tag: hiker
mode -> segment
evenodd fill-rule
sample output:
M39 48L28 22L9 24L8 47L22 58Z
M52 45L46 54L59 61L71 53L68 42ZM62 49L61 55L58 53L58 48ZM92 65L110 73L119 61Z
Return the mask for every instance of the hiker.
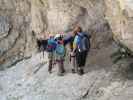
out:
M69 44L69 48L68 53L69 51L69 58L71 59L69 59L72 66L72 73L75 73L77 69L76 70L77 66L76 68L76 62L75 53L73 53L73 45L74 39L76 35L77 32L75 31L71 31L73 32L67 33L67 34L64 38L64 43L65 45Z
M61 76L63 75L65 71L64 66L64 62L65 52L65 48L62 35L61 34L57 34L54 36L55 35L50 35L49 39L48 40L47 50L48 54L49 63L48 68L49 73L52 73L52 69L54 63L55 65L57 62L58 66L58 75Z
M46 50L48 53L48 65L49 63L48 68L48 72L51 73L52 73L52 69L54 62L54 51L56 47L56 43L54 39L54 35L50 33L48 38L47 41L47 45Z
M79 75L83 75L84 73L84 68L86 61L87 55L90 48L90 38L91 37L87 36L87 34L83 32L81 27L80 26L76 26L74 30L74 34L76 34L75 39L74 37L73 48L72 55L75 56L74 62L76 62L75 69L73 70L79 74Z
M62 33L58 34L55 35L55 40L57 43L55 51L55 58L58 65L58 74L59 76L63 76L65 71L64 66L64 60L66 52L65 45L64 47L64 42Z
M47 43L47 38L46 38L44 33L43 32L41 36L36 38L36 43L38 52L42 52L43 54L43 59L44 57L44 51L46 51ZM35 35L35 33L36 32L32 31L32 34Z

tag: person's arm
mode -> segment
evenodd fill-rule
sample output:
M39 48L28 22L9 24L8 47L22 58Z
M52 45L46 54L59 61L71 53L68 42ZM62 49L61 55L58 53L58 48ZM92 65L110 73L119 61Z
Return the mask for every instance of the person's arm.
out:
M73 38L72 36L68 36L64 37L63 41L64 39L64 44L66 45L70 43L71 43L71 42Z

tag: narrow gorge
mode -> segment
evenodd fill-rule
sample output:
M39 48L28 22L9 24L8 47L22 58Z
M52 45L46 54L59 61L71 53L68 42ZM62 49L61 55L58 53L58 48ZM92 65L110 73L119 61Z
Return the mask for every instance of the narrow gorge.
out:
M131 0L0 0L0 100L133 100L133 73L132 58L128 58L123 60L117 63L113 63L111 55L119 50L120 46L121 45L130 51L131 55L133 50L133 1ZM82 77L71 73L71 67L69 64L68 57L66 57L65 67L67 72L63 77L56 76L56 66L54 67L54 71L51 75L47 72L48 60L46 51L45 54L46 55L43 59L42 53L38 53L37 47L36 40L42 38L43 33L46 37L48 32L53 33L57 33L62 32L66 33L71 32L75 25L79 24L84 31L91 34L91 48L87 59L87 63L85 69L85 73Z

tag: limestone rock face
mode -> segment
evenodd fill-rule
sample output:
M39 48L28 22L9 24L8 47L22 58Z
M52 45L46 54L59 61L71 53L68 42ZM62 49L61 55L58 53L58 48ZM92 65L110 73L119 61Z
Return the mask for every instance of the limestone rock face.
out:
M13 64L22 59L26 56L28 56L27 54L31 53L33 50L34 52L33 46L34 48L33 36L31 33L30 29L29 25L30 27L30 4L28 0L19 1L17 0L0 0L0 66L1 68L6 67ZM32 42L32 46L31 44ZM30 50L30 53L29 51Z
M106 28L107 22L104 17L105 8L103 0L82 0L84 1L78 0L25 0L21 1L17 0L0 0L0 53L0 65L4 67L13 64L18 61L24 58L25 57L30 56L35 53L36 49L36 38L40 38L42 35L42 33L49 32L55 33L65 31L66 33L70 31L72 31L71 30L75 24L80 24L83 29L83 30L91 33L92 35L92 46L93 48L97 48L98 46L108 42L110 37L111 37L110 32L110 30L107 26Z
M114 34L114 37L129 48L130 49L133 51L133 27L132 29L133 25L133 1L131 0L105 0L106 6L106 16L107 16L106 18L109 22L112 30Z

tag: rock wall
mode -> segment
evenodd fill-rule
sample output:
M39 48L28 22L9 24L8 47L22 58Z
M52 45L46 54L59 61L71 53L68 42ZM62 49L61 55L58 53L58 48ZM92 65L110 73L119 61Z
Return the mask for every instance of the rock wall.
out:
M126 46L133 51L133 27L132 29L133 25L133 1L131 0L105 0L106 6L106 18L110 24L110 26L113 32L114 36L115 39L118 40Z
M25 57L29 56L32 51L34 51L33 46L34 48L34 37L31 32L30 29L30 21L31 23L30 14L30 9L31 11L30 2L27 0L20 1L18 0L0 0L0 68L8 67L8 66L13 64L22 59Z
M107 46L110 42L111 36L112 38L110 27L108 24L107 20L105 18L105 4L103 0L50 0L21 0L23 1L17 0L0 0L0 53L0 67L3 68L13 64L22 59L30 56L36 52L36 38L40 38L42 35L42 33L49 32L55 33L65 31L66 33L72 30L73 26L76 24L78 24L82 26L84 31L90 32L92 36L92 48L99 48L105 45L106 44Z
M92 48L98 48L102 46L102 45L106 43L108 44L108 40L109 42L111 37L112 37L110 28L107 21L104 16L105 8L104 1L102 0L101 1L97 0L82 0L84 1L78 0L42 0L40 1L32 0L31 5L31 19L32 17L31 26L32 30L33 30L37 33L41 33L45 31L55 33L64 31L67 32L71 31L75 24L79 24L83 29L83 30L88 32L92 34ZM37 34L38 38L41 34Z
M83 0L85 1L77 0L40 0L41 1L31 0L34 2L31 2L31 16L32 20L31 25L32 29L37 33L39 33L45 31L55 32L68 31L76 24L80 24L83 28L84 30L88 31L88 29L95 29L99 30L104 28L99 27L106 23L106 22L104 18L104 13L105 9L103 5L104 5L104 2L102 1L94 0L96 1L90 0Z

